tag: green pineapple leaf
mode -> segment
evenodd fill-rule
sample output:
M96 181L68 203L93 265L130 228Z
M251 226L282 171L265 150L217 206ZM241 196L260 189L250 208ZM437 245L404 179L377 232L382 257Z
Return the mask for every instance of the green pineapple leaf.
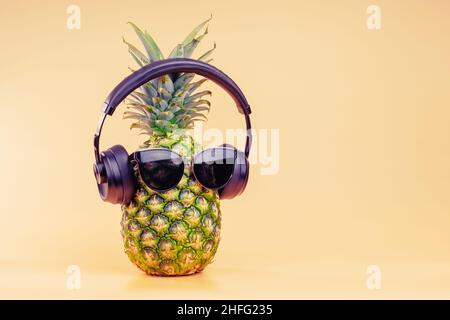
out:
M150 99L158 96L158 93L155 87L152 83L153 82L148 82L142 86L141 87L145 95L147 95Z
M128 46L128 50L138 65L141 67L148 64L149 62L148 58L138 49L133 45L129 43L124 39L126 38L122 38L124 43Z
M183 46L182 44L178 44L171 52L168 57L169 58L175 58L182 57L183 55Z
M210 18L201 23L193 29L183 41L181 44L184 46L185 46L193 40L205 25L206 25L211 21L212 17L212 15L211 14Z
M169 76L165 75L165 76L158 78L161 79L161 83L162 87L168 91L171 95L174 91L174 84Z
M168 90L162 87L159 90L159 94L161 98L167 101L171 100L172 96Z
M216 48L216 44L215 42L213 48L209 50L199 57L198 60L203 61L207 61L207 62L211 61L209 60L208 59Z
M150 118L152 115L153 111L151 106L143 105L144 104L135 103L128 101L127 100L128 107L127 105L127 110L133 110L128 112L138 112L146 115ZM123 113L125 114L127 111Z
M146 115L141 114L133 112L125 112L123 116L123 119L132 119L141 121L145 123L146 117Z
M208 28L206 28L203 34L198 37L193 39L183 47L183 57L188 58L189 58L192 56L193 52L201 41L208 33Z
M191 73L184 73L184 74L178 77L174 84L174 89L177 90L178 90L186 86L191 81L192 81L195 76L195 74Z
M130 97L134 99L136 100L134 101L139 101L145 104L151 104L151 99L146 95L138 91L134 91L134 92L130 94Z
M159 118L163 120L171 120L174 116L174 114L170 111L165 111L160 113Z
M132 22L128 22L133 28L135 32L139 38L145 49L148 55L150 62L158 61L159 60L163 57L161 52L159 48L153 38L146 32L145 33L140 29L133 23Z
M136 122L131 124L130 129L139 129L146 134L152 135L150 134L152 134L154 130L150 126L148 123L138 122Z
M200 87L203 83L207 81L209 79L204 78L196 82L188 84L186 87L188 94L191 94Z
M208 32L208 28L206 26L205 32L197 38L198 33L209 23L212 18L212 16L200 24L193 29L184 40L173 49L169 55L169 58L177 58L181 57L190 58L197 45Z
M184 108L188 109L192 108L191 109L199 106L204 105L210 106L210 102L207 100L200 99L200 100L189 103L184 105Z
M199 98L201 98L206 95L212 96L212 92L208 90L204 90L204 91L199 92L188 97L184 100L185 103L189 103Z

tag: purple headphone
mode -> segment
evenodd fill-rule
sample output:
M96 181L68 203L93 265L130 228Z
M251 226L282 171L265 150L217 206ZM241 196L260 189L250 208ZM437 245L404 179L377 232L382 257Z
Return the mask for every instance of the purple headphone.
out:
M203 76L213 81L230 94L237 106L240 113L244 115L247 129L246 143L244 153L229 145L225 147L236 149L236 159L231 177L227 184L218 190L221 199L231 199L241 194L244 190L248 181L249 171L248 157L252 140L250 117L251 109L243 93L233 80L217 68L205 62L184 58L174 58L159 61L146 65L123 80L114 88L104 102L98 126L94 136L94 152L95 158L94 171L100 196L102 200L112 203L129 203L136 189L137 185L129 160L129 155L124 147L120 145L116 145L103 152L99 153L99 142L103 125L107 115L113 115L116 108L130 93L151 80L166 74L188 72Z

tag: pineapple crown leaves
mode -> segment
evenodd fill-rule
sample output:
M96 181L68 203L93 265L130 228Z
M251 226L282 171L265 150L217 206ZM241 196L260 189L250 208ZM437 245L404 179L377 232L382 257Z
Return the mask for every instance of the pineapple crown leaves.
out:
M208 114L211 104L205 97L211 96L211 90L196 91L207 79L194 80L195 76L193 73L180 73L161 76L148 82L130 94L126 101L127 109L124 114L123 119L131 119L135 121L130 128L140 130L140 134L146 134L150 136L167 136L178 130L191 129L196 121L206 121L205 111ZM144 52L123 38L123 42L127 45L130 54L137 65L141 67L164 58L163 54L153 38L147 31L143 31L133 23L129 22L144 48ZM213 16L198 25L170 52L168 58L191 58L198 45L208 33L208 25ZM215 42L213 47L197 59L208 63L212 61L211 55L216 48Z

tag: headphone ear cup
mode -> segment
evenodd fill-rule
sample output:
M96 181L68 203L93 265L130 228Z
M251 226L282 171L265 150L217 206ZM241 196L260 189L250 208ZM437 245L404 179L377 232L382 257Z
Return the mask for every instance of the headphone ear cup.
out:
M103 166L102 170L104 171L104 181L97 181L98 188L101 198L105 201L115 204L119 203L124 204L129 203L136 189L136 182L129 161L129 156L125 148L120 145L116 145L101 153L101 165Z
M231 178L225 186L218 190L219 195L221 199L232 199L236 197L242 193L245 189L248 180L249 174L249 163L244 153L238 150L232 146L228 144L224 144L220 145L228 148L232 148L236 150L236 159L233 172Z

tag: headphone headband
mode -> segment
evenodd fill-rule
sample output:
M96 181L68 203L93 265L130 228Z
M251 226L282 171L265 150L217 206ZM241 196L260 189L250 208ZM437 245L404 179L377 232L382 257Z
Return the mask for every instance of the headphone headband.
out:
M235 82L224 73L215 67L207 63L198 60L183 58L171 58L173 59L160 60L147 65L136 71L121 81L111 92L104 102L102 109L103 113L94 136L94 151L97 164L100 160L99 149L99 141L103 125L107 115L112 115L117 107L128 95L141 86L150 81L163 75L168 74L185 72L192 73L203 76L213 81L231 95L237 106L240 113L244 114L247 128L247 135L245 151L247 157L251 146L251 125L249 116L251 109L244 95Z

